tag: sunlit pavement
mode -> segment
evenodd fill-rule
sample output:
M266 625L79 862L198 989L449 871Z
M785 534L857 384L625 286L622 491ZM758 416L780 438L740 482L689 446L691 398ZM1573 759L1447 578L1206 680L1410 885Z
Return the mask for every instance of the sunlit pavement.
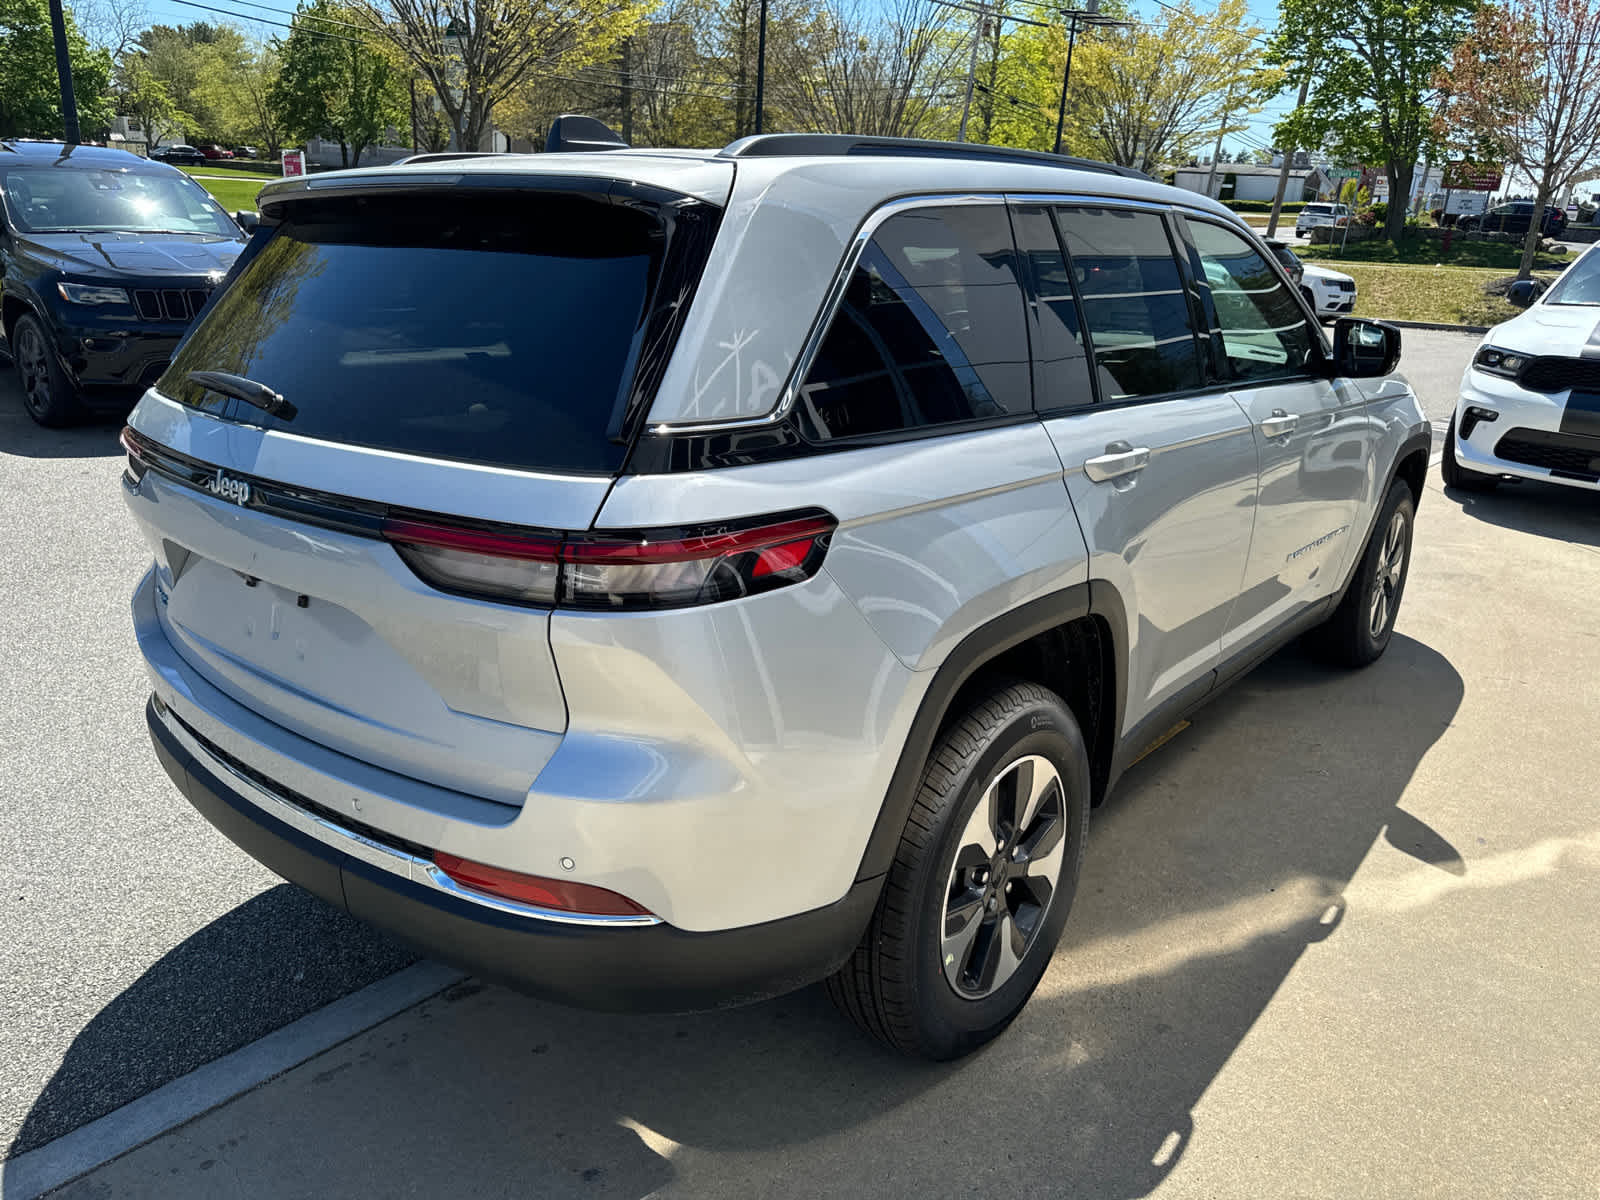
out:
M1360 674L1325 670L1291 649L1260 668L1137 768L1093 821L1084 880L1059 954L1028 1010L999 1042L963 1063L932 1067L891 1058L837 1019L818 990L732 1013L680 1018L622 1018L573 1012L468 983L410 1010L69 1185L63 1196L361 1195L666 1196L1590 1196L1600 1191L1600 970L1600 814L1591 783L1600 670L1600 497L1553 488L1513 487L1484 498L1445 494L1433 469L1419 515L1415 556L1396 637L1384 659ZM1412 357L1433 345L1407 334L1407 369L1439 421L1473 339L1443 334L1422 370ZM217 1004L199 972L170 997L200 1018ZM140 1031L130 1028L126 1057L140 1058Z

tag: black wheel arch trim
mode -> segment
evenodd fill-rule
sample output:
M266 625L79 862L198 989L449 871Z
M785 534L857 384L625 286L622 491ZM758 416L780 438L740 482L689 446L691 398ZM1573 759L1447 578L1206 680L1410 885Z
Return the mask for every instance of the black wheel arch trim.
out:
M1101 736L1118 736L1124 714L1127 647L1126 610L1116 589L1104 580L1095 580L1073 585L1038 598L999 616L970 633L952 650L935 672L915 715L856 875L860 882L887 874L912 807L926 759L961 688L998 655L1041 633L1085 616L1099 616L1112 635L1116 703L1111 721L1102 723ZM1089 747L1092 757L1103 750L1098 744Z

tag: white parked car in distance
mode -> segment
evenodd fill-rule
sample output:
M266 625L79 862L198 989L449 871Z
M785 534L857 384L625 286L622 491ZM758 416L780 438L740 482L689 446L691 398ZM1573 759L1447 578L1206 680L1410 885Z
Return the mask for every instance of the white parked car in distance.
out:
M1353 313L1357 295L1357 288L1353 278L1343 273L1313 264L1305 264L1300 282L1301 289L1319 318L1329 318Z
M1447 432L1440 473L1448 486L1489 491L1503 478L1526 478L1600 490L1600 361L1593 353L1600 340L1600 249L1589 249L1539 298L1532 280L1513 283L1507 300L1527 311L1489 330L1463 376L1457 407Z
M1353 215L1348 205L1335 203L1317 202L1306 204L1297 216L1295 230L1296 236L1303 238L1309 236L1310 230L1320 226L1336 226L1348 220Z

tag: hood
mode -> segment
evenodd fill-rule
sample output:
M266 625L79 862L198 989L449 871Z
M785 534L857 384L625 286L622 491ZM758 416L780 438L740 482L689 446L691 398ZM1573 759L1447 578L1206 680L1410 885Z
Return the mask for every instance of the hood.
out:
M1303 278L1309 280L1321 280L1329 282L1354 282L1353 277L1327 268L1307 263L1304 267Z
M228 240L200 234L98 233L38 233L23 234L22 240L35 257L67 273L81 272L98 279L117 277L135 278L204 276L226 272L246 246L244 239Z
M1600 307L1593 306L1537 304L1525 312L1491 329L1485 341L1498 347L1526 354L1577 357L1586 349L1600 349Z

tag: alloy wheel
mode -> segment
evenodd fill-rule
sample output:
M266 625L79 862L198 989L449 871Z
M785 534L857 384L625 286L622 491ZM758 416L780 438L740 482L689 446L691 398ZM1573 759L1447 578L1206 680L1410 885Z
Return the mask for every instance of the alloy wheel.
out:
M24 402L35 415L47 411L51 398L51 384L46 346L31 324L24 323L16 333L15 356L23 391Z
M1033 945L1050 905L1065 850L1065 796L1059 774L1048 759L1032 754L1005 766L988 785L964 829L947 884L940 954L946 978L955 992L964 999L981 1000L1009 981Z
M1404 574L1406 520L1404 512L1396 512L1392 518L1384 539L1369 605L1369 631L1374 639L1381 638L1388 624Z

